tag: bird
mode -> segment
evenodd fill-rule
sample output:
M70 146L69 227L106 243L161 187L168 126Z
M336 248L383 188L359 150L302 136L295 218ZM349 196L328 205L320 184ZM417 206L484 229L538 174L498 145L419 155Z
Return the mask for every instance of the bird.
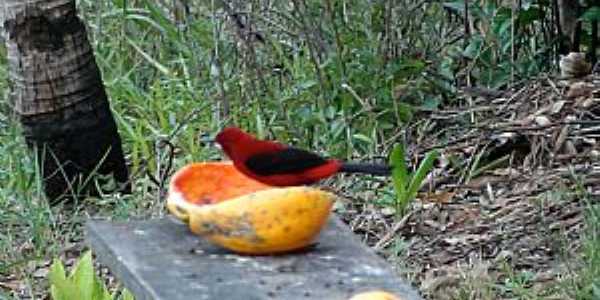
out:
M236 127L227 127L218 133L215 139L225 153L232 161L235 168L246 176L263 183L273 186L290 186L309 185L339 173L362 173L380 176L391 176L391 167L387 165L349 162L336 159L328 159L313 152L298 148L275 141L259 139L252 135Z

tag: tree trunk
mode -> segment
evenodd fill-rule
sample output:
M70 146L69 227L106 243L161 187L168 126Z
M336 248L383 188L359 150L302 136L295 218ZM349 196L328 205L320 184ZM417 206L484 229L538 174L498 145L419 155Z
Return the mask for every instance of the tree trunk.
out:
M574 52L578 52L579 50L581 28L581 24L578 18L579 18L581 8L578 1L572 0L558 0L558 8L559 22L561 31L560 33L568 38L568 47L561 47L562 49L561 54L565 54L569 51Z
M53 202L63 197L78 196L89 192L96 193L91 175L100 174L106 175L113 174L116 181L122 183L119 188L124 191L129 191L128 174L116 125L112 116L107 98L88 38L85 26L77 15L74 0L3 0L0 6L0 19L7 48L11 85L11 104L22 125L26 143L38 156L38 166L44 178L44 189L49 200Z

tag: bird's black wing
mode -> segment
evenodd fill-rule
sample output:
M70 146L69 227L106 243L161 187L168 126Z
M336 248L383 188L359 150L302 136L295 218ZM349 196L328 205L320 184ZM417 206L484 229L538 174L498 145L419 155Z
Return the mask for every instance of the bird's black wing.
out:
M245 161L246 166L253 172L258 175L265 176L292 173L298 173L327 163L327 160L316 154L305 150L292 147L272 153L257 154L253 156Z

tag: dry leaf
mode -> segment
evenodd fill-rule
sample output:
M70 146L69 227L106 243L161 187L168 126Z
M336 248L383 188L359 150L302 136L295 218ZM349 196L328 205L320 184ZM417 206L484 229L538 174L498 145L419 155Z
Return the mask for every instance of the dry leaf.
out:
M430 193L424 193L418 197L424 202L436 203L443 204L450 203L456 192L444 191L440 192Z
M535 119L536 124L538 124L540 126L547 126L551 124L551 121L545 116L536 116Z
M578 152L576 148L571 140L567 140L564 145L565 146L565 150L566 154L572 155L576 155Z
M576 104L576 106L584 108L588 108L600 102L600 99L596 98L584 98L584 100L582 101L578 101Z
M557 138L555 142L553 152L556 153L561 149L568 136L569 132L569 126L567 125L561 129L560 133Z
M496 175L501 176L515 177L520 175L521 174L517 169L513 168L499 168L501 169L496 169L492 171L492 174Z
M582 97L591 97L594 86L593 85L586 82L574 82L569 88L568 92L566 93L566 97L570 99Z
M556 114L560 112L564 106L566 102L567 101L562 100L557 102L552 105L551 113L554 114Z
M505 181L506 179L505 177L501 176L493 176L487 175L485 176L480 176L474 179L473 179L468 183L465 185L469 188L477 190L481 189L485 187L489 184L494 184Z

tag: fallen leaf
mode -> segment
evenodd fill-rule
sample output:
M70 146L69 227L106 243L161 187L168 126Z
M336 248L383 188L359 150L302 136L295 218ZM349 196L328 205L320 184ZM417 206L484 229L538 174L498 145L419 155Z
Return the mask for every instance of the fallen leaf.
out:
M450 203L456 192L444 191L440 192L430 193L424 193L419 196L420 199L425 202L435 203L442 204Z
M551 121L545 116L536 116L535 118L535 122L540 126L547 126L551 124Z
M552 105L551 113L554 114L556 114L560 112L564 106L566 102L567 101L562 100L557 102Z
M584 82L576 82L571 85L570 85L569 89L566 94L566 98L570 99L582 97L588 97L592 95L592 93L594 86L591 84Z

